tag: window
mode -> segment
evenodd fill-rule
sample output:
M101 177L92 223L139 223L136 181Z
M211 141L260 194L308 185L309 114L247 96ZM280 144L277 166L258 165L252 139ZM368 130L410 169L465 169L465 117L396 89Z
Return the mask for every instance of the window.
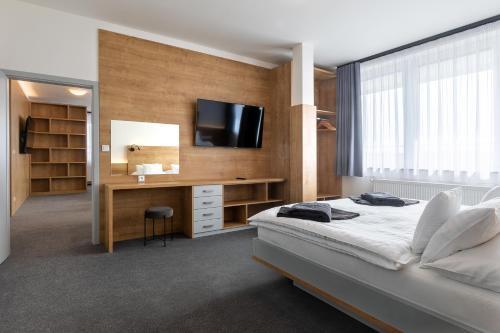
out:
M363 162L365 175L376 177L470 183L499 183L500 159L500 23L493 23L361 64L361 96L363 139Z

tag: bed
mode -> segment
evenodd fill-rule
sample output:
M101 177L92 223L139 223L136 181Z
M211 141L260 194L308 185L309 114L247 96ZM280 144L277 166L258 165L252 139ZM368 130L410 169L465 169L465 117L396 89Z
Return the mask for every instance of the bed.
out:
M385 207L360 207L346 198L330 203L334 207L363 213L357 220L362 230L361 240L370 241L369 231L386 222L388 217L393 226L381 232L393 235L374 247L362 248L330 239L338 236L338 230L331 231L329 226L303 220L283 225L283 220L275 219L276 208L258 214L250 219L252 224L258 226L258 236L254 241L254 259L293 280L296 286L334 306L379 331L392 332L500 332L500 294L445 278L433 271L419 268L418 257L410 253L411 238L420 214L426 203L401 208ZM382 257L375 255L369 249L381 249L394 246L400 250L387 252ZM345 233L348 241L352 230L335 221L340 231Z

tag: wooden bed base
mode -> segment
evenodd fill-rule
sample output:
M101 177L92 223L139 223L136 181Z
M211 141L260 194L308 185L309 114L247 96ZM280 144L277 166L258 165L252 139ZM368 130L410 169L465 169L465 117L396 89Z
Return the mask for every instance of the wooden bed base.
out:
M476 330L421 308L402 299L397 298L382 291L360 283L320 265L259 239L255 238L253 242L254 254L252 258L257 262L292 280L297 287L322 300L350 316L362 322L368 326L378 331L391 333L400 332L436 332L443 333L476 332Z

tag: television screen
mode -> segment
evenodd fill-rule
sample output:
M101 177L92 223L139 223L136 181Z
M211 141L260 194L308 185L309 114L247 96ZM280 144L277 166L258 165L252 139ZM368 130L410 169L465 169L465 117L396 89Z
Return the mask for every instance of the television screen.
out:
M202 99L198 99L197 103L196 118L195 141L195 146L224 147L253 148L261 148L262 144L262 137L264 114L264 107L214 101Z
M20 131L20 138L19 143L20 147L19 152L20 150L20 154L28 154L28 146L27 148L28 143L29 129L32 118L29 115L26 120L24 125L24 129Z

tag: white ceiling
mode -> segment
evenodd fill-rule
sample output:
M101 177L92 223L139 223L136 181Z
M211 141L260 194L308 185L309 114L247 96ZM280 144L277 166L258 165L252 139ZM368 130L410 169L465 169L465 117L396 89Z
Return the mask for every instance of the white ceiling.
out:
M91 89L82 89L88 92L82 96L75 96L69 92L70 87L66 86L42 83L37 83L25 81L18 81L27 99L33 102L39 102L59 104L65 104L82 106L86 106L88 111L91 111L92 98Z
M31 3L164 35L200 44L269 62L278 64L291 57L291 46L303 41L313 42L315 46L315 61L318 66L331 67L358 59L492 16L500 14L500 0L494 0L238 0L41 0L23 0Z

